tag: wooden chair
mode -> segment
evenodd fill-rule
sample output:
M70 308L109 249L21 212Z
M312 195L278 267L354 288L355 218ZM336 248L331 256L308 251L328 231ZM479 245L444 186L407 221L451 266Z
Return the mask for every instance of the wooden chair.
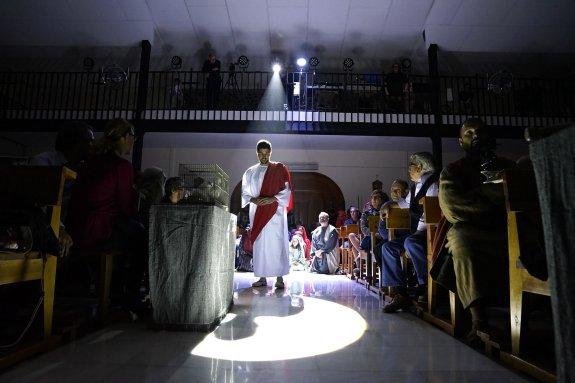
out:
M437 295L438 284L431 278L428 272L428 303L427 312L422 312L422 315L425 320L439 327L452 336L456 336L460 335L461 329L461 324L463 312L463 308L455 292L449 291L450 320L446 320L436 315ZM434 240L437 227L442 215L439 203L438 197L424 197L419 202L423 205L425 216L425 221L427 229L427 251L428 271L431 269Z
M509 170L504 172L504 190L506 198L506 203L508 223L508 232L510 299L511 347L511 354L503 352L501 354L502 359L516 368L520 369L543 381L550 382L555 381L555 375L521 358L521 337L525 322L522 319L524 311L523 300L523 293L527 292L540 295L550 296L550 287L548 282L536 278L528 273L519 260L520 255L525 248L524 237L521 232L521 223L528 214L539 214L538 198L534 176L529 171L515 170Z
M381 273L375 261L374 256L374 252L376 240L376 235L378 232L378 227L380 219L380 215L376 216L372 216L368 217L368 225L370 233L371 239L371 248L367 255L366 266L366 278L367 286L370 290L379 294L380 293L381 279Z
M60 231L60 218L63 193L65 182L76 178L76 173L65 167L17 166L11 166L0 169L0 176L3 181L0 187L0 201L4 206L13 207L39 206L51 208L50 226L57 238ZM43 256L39 251L31 251L26 254L0 254L0 285L6 285L26 281L41 280L44 295L43 306L43 329L44 339L48 339L52 333L52 326L54 295L57 260L58 254L47 254Z
M395 207L389 209L386 225L389 234L388 239L390 241L396 239L398 230L408 230L411 228L410 221L410 214L409 209L403 209ZM409 261L408 256L404 251L402 254L402 267L406 270L406 266Z
M409 230L411 225L410 224L410 214L409 209L402 209L397 207L393 207L389 209L388 214L386 218L386 227L388 231L388 240L390 241L396 239L398 230ZM402 252L402 260L401 258L402 268L405 270L409 261L405 252Z
M386 227L388 230L389 236L389 240L393 240L397 238L396 234L397 230L401 230L410 229L410 214L409 209L404 209L393 207L389 209L386 221Z
M344 254L345 230L345 226L342 226L335 229L338 235L338 244L337 246L339 250L339 256L340 254L339 263L339 269L343 274L344 270L344 261L345 263L343 252Z
M353 272L354 256L351 247L352 246L348 239L349 234L353 233L359 236L361 232L358 224L350 224L342 227L342 231L345 235L345 240L348 240L349 244L349 248L343 248L342 255L344 266L344 271L349 278L355 278Z

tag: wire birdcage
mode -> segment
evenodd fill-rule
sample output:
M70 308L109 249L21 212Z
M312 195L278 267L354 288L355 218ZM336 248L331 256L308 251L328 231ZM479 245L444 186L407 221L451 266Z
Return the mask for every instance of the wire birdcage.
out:
M227 208L230 202L229 191L229 176L216 164L179 164L179 176L183 181L187 196L184 201L193 204L206 204L223 206Z

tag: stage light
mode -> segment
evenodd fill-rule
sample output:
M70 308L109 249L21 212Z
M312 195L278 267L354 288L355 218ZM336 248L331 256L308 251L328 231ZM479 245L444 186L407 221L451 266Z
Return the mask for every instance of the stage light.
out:
M301 70L307 63L307 60L305 58L301 57L299 58L298 58L296 62L298 66Z
M171 67L173 70L177 70L181 69L183 61L181 57L176 55L172 57L170 63L171 63Z
M272 69L274 73L279 73L281 70L281 65L277 63L275 63L274 65L273 63Z
M249 60L247 56L243 55L240 55L237 61L238 66L239 64L240 69L244 70L248 68L249 66Z
M90 71L94 68L95 64L95 62L93 58L89 57L85 57L83 60L83 69L86 71Z
M315 69L319 64L319 59L316 57L311 57L309 61L309 63L310 67Z
M343 62L343 66L345 71L351 71L354 64L354 62L352 58L346 57Z

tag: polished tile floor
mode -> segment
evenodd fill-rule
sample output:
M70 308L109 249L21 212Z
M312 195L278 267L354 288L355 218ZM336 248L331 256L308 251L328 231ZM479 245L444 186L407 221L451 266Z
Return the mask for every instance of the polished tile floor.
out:
M150 331L143 324L117 324L12 368L0 376L0 382L77 382L81 383L102 382L108 383L153 382L292 382L297 383L336 382L430 382L530 382L410 314L382 314L379 300L358 284L342 276L327 276L297 272L286 277L286 291L274 291L272 278L268 279L268 288L251 289L252 273L237 273L234 282L234 309L212 334L181 332Z

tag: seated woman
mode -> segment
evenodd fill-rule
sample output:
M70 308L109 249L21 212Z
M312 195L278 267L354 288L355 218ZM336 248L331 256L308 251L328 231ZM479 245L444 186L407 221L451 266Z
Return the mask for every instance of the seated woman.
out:
M298 234L294 234L292 237L289 248L290 271L308 271L309 267L308 263L305 257L305 244L303 238Z
M147 262L147 243L144 227L137 219L137 194L134 188L134 171L131 163L121 156L131 155L135 139L134 126L125 119L113 119L106 124L104 136L92 146L93 154L78 173L78 178L73 188L70 204L69 225L75 249L100 251L111 249L118 249L130 255L127 275L124 283L129 291L128 295L139 293L139 285Z
M306 261L307 260L311 260L311 242L309 238L308 237L307 232L305 228L302 224L298 224L296 227L296 231L295 233L300 235L302 238L305 245L305 251L304 249Z
M185 196L185 190L183 180L179 177L170 177L165 183L164 190L165 188L165 193L161 201L163 203L176 204L180 202Z

